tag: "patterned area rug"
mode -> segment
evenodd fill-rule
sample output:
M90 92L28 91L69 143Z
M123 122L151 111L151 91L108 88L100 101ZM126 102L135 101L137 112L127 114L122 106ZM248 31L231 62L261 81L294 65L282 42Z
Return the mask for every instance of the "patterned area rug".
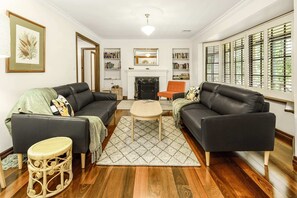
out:
M135 138L133 143L131 137L131 116L123 116L118 124L97 164L98 165L132 165L155 166L200 166L200 164L184 137L181 131L174 126L174 122L172 116L162 116L162 141L159 142L158 137L158 121L136 121L135 126Z
M3 170L8 170L6 169L18 167L18 158L17 154L11 154L6 157L7 158L2 159L2 166ZM23 156L23 162L26 163L27 163L27 158L25 153Z

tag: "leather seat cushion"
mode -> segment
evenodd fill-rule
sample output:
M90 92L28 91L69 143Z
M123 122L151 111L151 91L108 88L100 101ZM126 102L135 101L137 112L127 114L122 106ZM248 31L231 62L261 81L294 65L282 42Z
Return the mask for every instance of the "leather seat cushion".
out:
M206 106L200 103L191 103L181 108L184 110L195 109L205 109L203 110L208 109Z
M113 113L115 112L116 108L116 101L94 101L80 110L81 111L76 112L75 116L98 116L102 121L106 126L108 121L108 120Z
M185 125L190 131L195 138L200 142L202 141L201 121L201 119L206 117L219 115L219 114L200 105L196 107L200 107L202 109L197 110L197 108L187 109L182 108L181 111L180 110L182 120Z

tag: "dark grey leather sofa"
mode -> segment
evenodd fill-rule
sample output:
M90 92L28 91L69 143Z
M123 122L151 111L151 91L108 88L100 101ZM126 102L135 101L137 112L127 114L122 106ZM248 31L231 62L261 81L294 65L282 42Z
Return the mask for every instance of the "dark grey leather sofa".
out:
M264 164L267 165L269 157L269 151L274 150L275 126L275 116L273 113L269 113L269 103L265 102L262 94L248 90L219 84L204 82L200 91L200 103L195 103L185 106L181 109L181 118L184 125L205 150L206 161L206 165L209 166L210 156L210 152L233 151L265 151L264 160Z
M11 122L12 122L12 136L14 152L19 154L19 158L22 158L22 154L26 153L29 147L39 141L49 138L59 136L65 136L70 137L73 141L73 153L81 153L82 165L83 169L85 166L85 154L88 150L90 141L89 128L89 123L88 119L76 116L98 116L106 126L112 119L116 108L116 94L107 93L91 92L87 83L75 83L71 84L55 87L54 88L58 94L63 95L71 105L74 111L75 112L75 117L66 117L50 115L22 114L13 114ZM18 168L22 168L20 162Z

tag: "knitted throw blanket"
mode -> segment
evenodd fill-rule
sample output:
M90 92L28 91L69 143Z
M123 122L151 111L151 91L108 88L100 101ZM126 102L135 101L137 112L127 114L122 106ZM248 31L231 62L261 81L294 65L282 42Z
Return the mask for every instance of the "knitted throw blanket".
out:
M9 113L6 119L5 118L5 123L7 127L10 134L11 134L11 117L13 113L35 114L52 115L54 115L53 114L50 108L50 104L51 100L57 98L57 94L55 90L51 88L34 88L36 89L31 89L27 91L22 95Z
M92 155L92 159L91 162L93 163L98 161L102 153L102 143L105 138L108 134L108 133L107 129L102 121L99 117L95 116L77 116L79 117L83 117L88 119L89 121L90 139L89 149Z
M191 103L197 102L195 101L188 100L184 98L179 98L175 100L172 103L172 112L175 124L175 127L180 128L181 128L180 111L181 108Z

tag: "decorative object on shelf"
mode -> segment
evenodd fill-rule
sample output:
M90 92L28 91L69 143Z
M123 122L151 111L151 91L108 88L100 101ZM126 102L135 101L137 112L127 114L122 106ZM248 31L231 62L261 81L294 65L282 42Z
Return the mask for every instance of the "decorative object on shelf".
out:
M120 48L105 48L104 51L104 69L105 67L104 74L104 80L120 80L121 78L121 53Z
M158 48L134 48L134 65L137 66L157 66L158 64Z
M8 12L10 19L11 46L11 56L7 62L6 72L45 72L45 27L34 22L24 18L11 12Z
M104 58L107 59L119 59L120 57L120 52L118 51L116 52L104 52Z
M189 59L189 53L173 53L173 59Z
M10 22L8 16L3 13L0 12L0 44L1 42L0 49L0 58L6 58L10 57Z
M149 24L149 20L148 22L150 14L145 14L145 16L147 20L147 25L146 25L141 28L142 32L143 32L148 36L149 36L155 31L155 27L150 25Z
M114 64L110 62L106 62L108 63L105 63L105 67L106 69L110 69L114 68Z

